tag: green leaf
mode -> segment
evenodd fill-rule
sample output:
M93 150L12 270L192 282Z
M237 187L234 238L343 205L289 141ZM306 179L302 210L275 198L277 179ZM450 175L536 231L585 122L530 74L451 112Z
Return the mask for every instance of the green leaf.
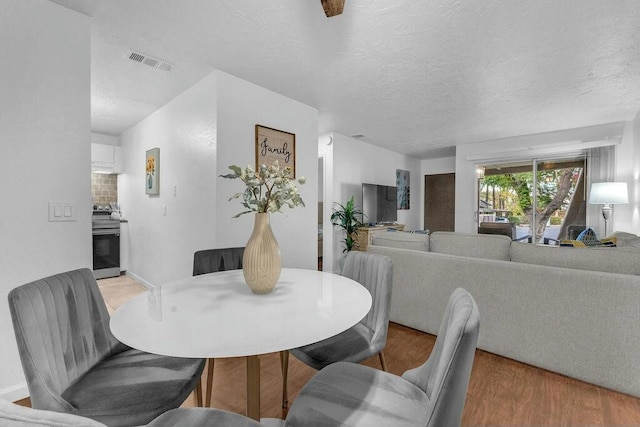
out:
M248 210L246 211L244 211L237 214L232 217L233 219L234 217L234 219L239 217L245 214L251 213L254 211Z
M230 167L229 165L229 169L231 169L235 174L239 176L242 175L242 169L240 167L235 165L231 165Z

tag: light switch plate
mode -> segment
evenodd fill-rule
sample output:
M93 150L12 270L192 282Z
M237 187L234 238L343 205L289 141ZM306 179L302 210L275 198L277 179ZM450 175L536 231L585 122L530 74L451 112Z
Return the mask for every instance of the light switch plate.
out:
M49 222L61 222L76 221L75 214L75 210L73 207L72 203L66 202L54 202L50 201L48 204L48 218Z

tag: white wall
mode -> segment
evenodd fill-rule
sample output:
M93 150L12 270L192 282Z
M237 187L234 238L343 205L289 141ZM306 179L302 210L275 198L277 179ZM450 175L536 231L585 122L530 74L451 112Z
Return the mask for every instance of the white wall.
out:
M336 133L330 135L333 139L332 144L325 149L326 157L332 157L331 165L324 165L328 176L324 183L332 188L331 193L326 189L325 211L330 216L335 201L344 205L353 195L356 206L362 207L362 183L396 186L396 169L406 170L410 172L410 210L398 210L397 222L406 225L405 230L413 230L422 228L421 214L421 181L422 181L420 160L413 158L355 139ZM334 252L324 260L325 270L339 272L339 259L343 256L342 231L334 228L332 247ZM325 225L325 246L329 244L327 240L328 229ZM320 146L326 145L321 138Z
M218 94L218 153L217 166L219 175L229 173L228 165L255 166L255 125L259 124L295 134L296 158L296 178L303 176L309 179L305 185L297 185L306 207L283 208L281 213L271 214L271 225L281 250L283 267L317 269L317 197L318 177L317 168L318 110L220 71L215 71L219 83ZM236 219L231 218L244 209L237 200L227 201L234 194L244 190L243 184L238 180L217 179L218 194L216 210L218 214L217 235L220 246L245 246L253 228L254 214L248 214Z
M280 245L284 267L315 268L316 257L317 149L317 110L216 70L143 121L121 135L120 143L124 151L125 173L118 176L119 200L128 222L130 241L128 271L145 284L158 285L192 274L193 252L201 249L245 245L253 227L253 215L245 215L237 220L231 217L243 209L238 201L227 201L233 194L243 190L241 181L223 179L217 175L229 173L228 165L246 166L255 162L255 123L296 133L296 173L310 179L300 190L307 207L290 210L283 208L284 213L271 215L272 227ZM154 147L160 147L160 195L151 197L144 194L144 165L145 151Z
M431 159L426 159L421 161L421 165L422 175L444 174L451 173L455 173L455 157L447 157L443 158Z
M624 231L636 234L640 234L640 112L638 112L633 120L627 123L623 134L622 143L616 151L616 176L614 180L627 182L629 194L629 204L625 205L614 205L611 220L612 226L611 231Z
M56 273L83 267L92 267L91 247L90 134L90 19L46 0L3 1L0 17L0 50L2 57L0 77L0 180L2 187L0 202L0 301L0 398L15 400L26 397L28 393L16 347L6 296L13 287ZM72 202L77 218L74 222L48 222L48 201Z
M133 274L144 283L151 285L160 285L172 280L190 275L192 271L193 253L215 243L216 199L216 81L214 75L209 75L137 125L120 135L120 144L124 152L124 173L118 175L118 198L124 217L128 220L129 244L128 272ZM146 151L156 147L160 147L159 164L159 196L145 195L145 161Z

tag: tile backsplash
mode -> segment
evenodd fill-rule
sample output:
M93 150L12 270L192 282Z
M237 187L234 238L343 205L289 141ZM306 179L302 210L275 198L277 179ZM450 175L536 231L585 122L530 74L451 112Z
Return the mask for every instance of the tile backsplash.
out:
M117 175L113 174L104 174L92 173L91 182L91 189L93 204L101 206L107 205L111 203L117 203Z

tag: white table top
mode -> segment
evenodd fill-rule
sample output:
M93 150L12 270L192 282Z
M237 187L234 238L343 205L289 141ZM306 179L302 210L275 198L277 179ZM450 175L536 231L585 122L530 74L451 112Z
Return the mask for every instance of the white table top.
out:
M297 269L282 269L280 278L272 293L264 295L253 294L245 282L240 269L197 276L163 285L160 291L161 321L159 310L150 310L149 299L155 293L148 291L121 305L111 317L110 328L115 337L131 347L151 353L180 357L236 357L263 354L294 348L322 340L342 332L360 321L368 312L371 306L371 295L362 285L348 278L325 272Z

